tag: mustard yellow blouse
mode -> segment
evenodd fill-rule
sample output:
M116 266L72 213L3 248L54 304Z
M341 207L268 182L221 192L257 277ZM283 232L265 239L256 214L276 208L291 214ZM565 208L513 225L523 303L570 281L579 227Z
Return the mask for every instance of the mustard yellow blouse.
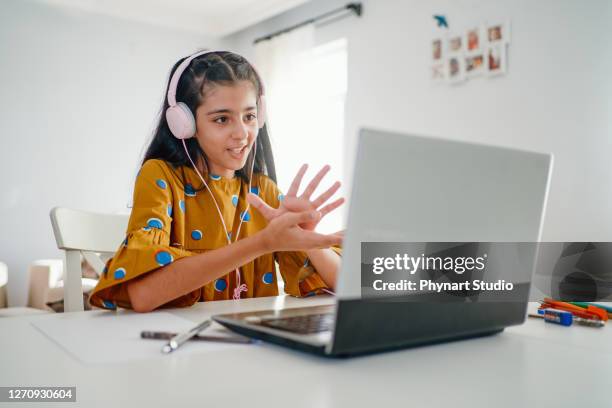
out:
M211 197L194 170L185 166L177 168L162 160L147 160L139 171L135 184L133 205L126 236L113 257L108 261L97 285L92 292L89 300L91 305L109 309L118 307L132 308L125 283L184 257L195 255L227 245L225 233L215 206ZM302 252L274 252L260 257L240 268L241 282L247 284L247 291L240 294L242 298L278 295L276 261L285 284L285 292L294 296L305 296L317 294L327 286ZM268 221L252 207L245 214L248 185L238 177L229 179L209 174L207 182L217 201L233 241L240 221L239 217L244 216L239 238L250 236L266 227ZM206 301L231 299L236 284L235 271L228 274L166 304L161 307L183 307L192 305L198 301ZM283 196L274 182L264 174L254 174L251 189L254 194L258 194L267 204L277 209Z

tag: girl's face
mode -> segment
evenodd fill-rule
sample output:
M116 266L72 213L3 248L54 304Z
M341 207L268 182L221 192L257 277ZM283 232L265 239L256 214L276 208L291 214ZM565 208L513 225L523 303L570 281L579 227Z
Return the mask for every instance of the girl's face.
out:
M240 81L231 85L222 85L216 84L205 87L204 102L196 109L196 137L208 160L210 173L228 178L234 177L234 172L244 167L248 156L255 141L259 128L257 118L256 93L253 84L248 81Z

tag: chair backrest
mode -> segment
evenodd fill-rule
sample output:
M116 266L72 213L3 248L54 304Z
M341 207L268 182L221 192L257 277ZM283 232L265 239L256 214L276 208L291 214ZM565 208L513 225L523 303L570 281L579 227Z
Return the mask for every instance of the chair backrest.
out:
M130 215L103 214L65 208L55 207L50 212L51 221L58 248L64 251L64 271L63 275L64 285L64 312L84 311L81 278L81 254L99 274L103 272L104 262L99 255L109 255L114 253L125 236Z
M8 269L6 264L2 262L0 262L0 308L2 308L6 307L7 302L6 301L6 288L8 280Z

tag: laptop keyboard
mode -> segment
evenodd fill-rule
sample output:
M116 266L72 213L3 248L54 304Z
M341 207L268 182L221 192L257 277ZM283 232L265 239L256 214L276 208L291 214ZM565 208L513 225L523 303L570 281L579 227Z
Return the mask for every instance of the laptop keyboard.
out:
M294 333L303 334L312 334L331 330L334 321L332 313L326 313L324 314L314 314L272 319L267 319L263 320L258 324L265 326L281 330L289 331Z

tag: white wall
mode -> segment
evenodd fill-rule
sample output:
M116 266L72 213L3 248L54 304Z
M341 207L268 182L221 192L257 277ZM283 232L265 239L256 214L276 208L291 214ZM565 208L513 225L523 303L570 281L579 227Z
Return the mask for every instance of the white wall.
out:
M170 68L178 57L203 47L216 47L218 42L200 35L85 13L68 11L32 1L6 0L0 4L0 78L2 90L0 103L0 259L9 265L9 305L24 305L27 299L26 278L27 265L34 259L62 257L56 248L49 218L49 209L57 205L103 212L128 212L126 205L130 202L133 183L143 148L150 134L163 98L163 89Z
M348 94L346 110L347 165L351 166L356 133L363 126L500 145L554 153L555 165L543 235L543 240L576 241L612 241L612 66L612 2L605 0L431 0L364 0L364 17L346 19L317 29L318 42L345 36L348 40ZM493 79L475 79L458 86L435 86L429 81L430 41L436 29L432 14L446 14L451 29L465 29L470 24L487 20L510 19L512 27L512 41L509 51L509 74ZM252 39L345 4L345 1L314 0L310 3L226 39L236 50L252 56Z
M358 127L367 126L553 152L557 158L544 233L545 240L612 240L612 160L608 160L612 145L612 85L611 8L609 0L402 0L364 0L364 17L342 20L317 29L318 43L347 36L349 49L348 96L346 111L347 152L352 152ZM204 46L227 46L253 58L252 39L347 3L339 0L317 0L218 42L187 32L180 32L106 17L67 12L31 1L5 0L0 5L0 74L2 89L0 106L0 258L10 266L9 301L13 306L25 303L26 267L32 259L61 256L54 243L48 215L50 208L57 205L101 211L126 211L138 162L162 100L162 90L168 70L178 56ZM509 55L509 75L492 80L477 79L460 86L432 86L427 77L434 12L446 14L452 29L485 19L509 18L512 23L512 42Z

